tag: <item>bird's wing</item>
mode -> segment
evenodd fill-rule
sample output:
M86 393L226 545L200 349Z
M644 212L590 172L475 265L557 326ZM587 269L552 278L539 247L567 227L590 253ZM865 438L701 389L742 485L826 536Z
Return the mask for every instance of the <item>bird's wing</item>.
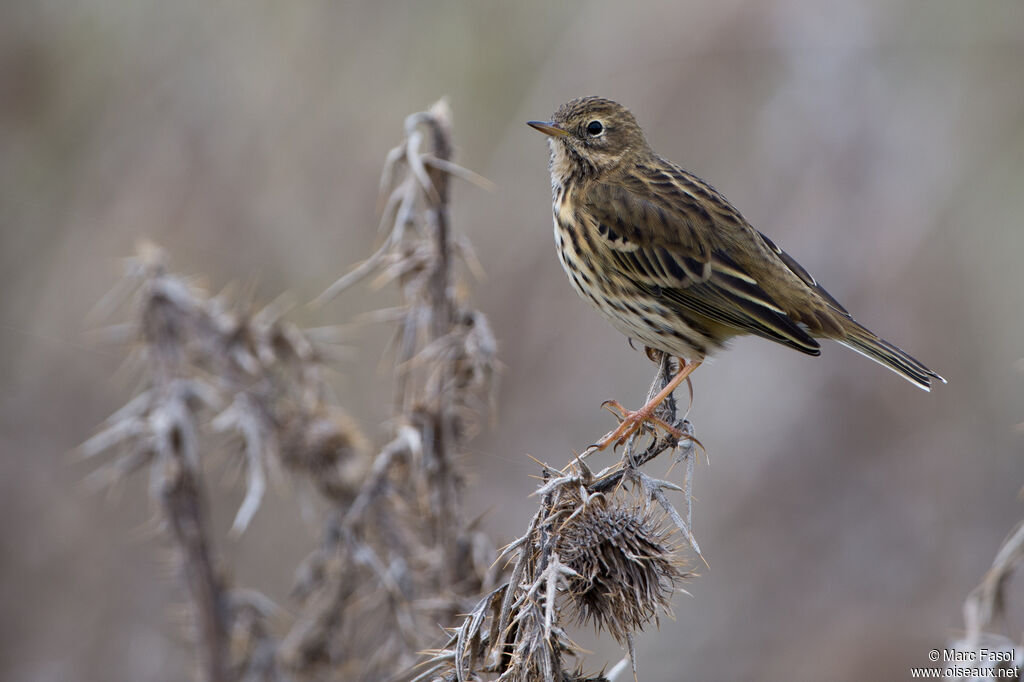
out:
M619 183L599 183L586 189L583 209L595 220L600 240L619 270L639 286L675 304L739 331L756 334L812 355L820 355L819 344L780 307L751 274L745 271L714 238L723 221L743 219L717 192L703 184L691 193L674 178L664 174L664 182L644 182L641 188ZM756 233L744 223L735 227Z
M841 304L818 283L816 279L793 258L779 247L770 239L762 233L758 232L759 237L772 252L795 274L809 287L819 295L831 309L849 318L850 314Z

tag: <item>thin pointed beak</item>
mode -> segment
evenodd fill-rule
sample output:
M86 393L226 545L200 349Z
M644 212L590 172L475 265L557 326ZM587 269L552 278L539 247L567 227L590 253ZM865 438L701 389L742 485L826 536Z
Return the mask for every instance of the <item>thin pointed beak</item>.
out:
M555 124L550 122L536 121L528 121L527 125L551 137L560 137L569 135L567 131Z

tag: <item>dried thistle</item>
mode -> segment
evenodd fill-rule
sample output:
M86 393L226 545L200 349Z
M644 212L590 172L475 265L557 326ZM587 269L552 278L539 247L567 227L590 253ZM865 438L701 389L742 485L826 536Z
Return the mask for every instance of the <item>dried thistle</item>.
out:
M544 482L534 494L542 501L525 534L506 547L498 559L509 564L508 579L478 602L452 634L445 647L432 653L417 680L443 679L559 682L568 679L587 679L581 672L568 673L567 660L581 654L566 632L567 625L591 623L612 633L628 650L628 655L607 677L612 679L629 665L637 676L634 635L667 608L672 596L685 576L674 538L678 532L699 556L700 551L691 531L691 485L697 445L690 423L677 415L675 400L666 400L659 416L684 434L683 439L655 438L642 450L638 433L629 439L619 462L594 474L585 461L597 449L593 446L560 470L541 463ZM683 486L648 476L641 468L665 453L672 455L672 464L685 463ZM674 374L671 358L664 357L650 393L656 394ZM685 515L675 509L665 491L684 492L686 507Z
M381 180L384 240L377 252L330 287L318 300L324 302L365 278L374 276L374 285L396 284L402 299L398 307L369 316L395 322L394 354L395 408L388 440L353 484L354 497L332 495L331 488L320 488L334 506L325 526L323 544L305 560L296 589L304 608L282 644L282 658L295 674L334 679L382 679L414 663L416 653L437 638L437 622L448 622L469 607L473 598L491 587L494 551L490 541L463 518L461 507L463 471L459 454L493 400L496 374L496 344L485 316L468 305L457 282L460 258L472 267L475 260L467 243L452 229L449 213L449 176L477 177L452 163L451 118L445 101L406 118L405 140L388 154ZM308 439L309 428L299 431Z
M347 413L333 406L322 406L314 411L299 411L291 413L282 422L279 446L280 459L285 467L294 472L306 475L324 498L337 502L350 502L357 493L360 482L364 480L367 463L364 454L368 447L366 440Z
M599 630L607 629L623 645L631 633L641 630L662 611L668 612L670 597L685 575L680 569L680 561L671 542L671 529L655 521L653 509L641 502L623 504L601 497L582 508L582 512L570 517L558 531L556 549L560 558L574 573L567 581L568 618L579 624L592 624Z
M315 467L324 472L344 472L346 464L358 460L364 438L339 409L324 403L317 348L299 328L283 319L283 307L275 304L253 312L224 294L212 296L190 281L168 271L166 255L154 246L144 244L136 258L130 260L124 280L105 302L107 309L130 300L134 321L128 325L138 341L136 351L145 373L143 390L107 420L101 431L80 448L87 457L113 452L115 457L92 477L110 484L148 465L152 495L161 503L161 520L176 548L193 607L194 635L201 655L201 680L282 680L276 665L276 643L265 620L271 609L264 597L230 588L215 556L208 526L201 461L214 454L239 465L245 471L246 493L231 530L242 533L258 509L266 487L267 472L278 469L281 457L289 468ZM337 495L347 486L344 473L322 475L323 485Z

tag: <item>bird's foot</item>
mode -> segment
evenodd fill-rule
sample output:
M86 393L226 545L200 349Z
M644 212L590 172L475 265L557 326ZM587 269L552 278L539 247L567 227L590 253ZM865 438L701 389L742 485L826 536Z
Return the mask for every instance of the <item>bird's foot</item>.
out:
M680 430L667 423L663 420L654 416L654 412L660 403L652 401L635 411L625 409L621 404L613 400L602 402L602 407L616 414L621 419L618 427L596 443L597 450L603 450L614 443L615 448L622 445L636 432L649 424L660 427L677 439L682 438L683 434Z

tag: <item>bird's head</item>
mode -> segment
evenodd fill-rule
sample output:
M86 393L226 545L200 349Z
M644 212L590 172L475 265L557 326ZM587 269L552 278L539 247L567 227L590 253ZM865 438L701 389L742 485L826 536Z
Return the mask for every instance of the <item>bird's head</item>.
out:
M599 176L614 170L626 162L651 152L641 129L632 113L617 102L599 97L589 96L573 100L561 106L554 114L551 121L531 121L527 124L548 136L551 153L551 168L553 176L566 177L572 175Z

